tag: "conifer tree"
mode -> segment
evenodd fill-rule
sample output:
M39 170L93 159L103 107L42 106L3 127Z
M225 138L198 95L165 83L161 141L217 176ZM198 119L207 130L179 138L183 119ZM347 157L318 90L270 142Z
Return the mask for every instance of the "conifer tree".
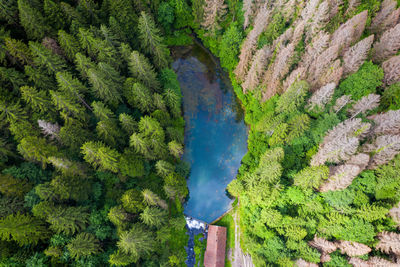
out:
M55 88L56 84L54 79L52 76L48 75L46 70L43 68L32 67L27 65L26 64L24 69L29 81L34 83L35 87L39 89L46 90L46 91L52 88Z
M88 70L94 68L95 68L95 64L87 57L80 53L77 53L75 56L75 63L76 67L80 72L80 73L83 78L87 78L88 76Z
M16 242L21 246L32 244L35 245L41 240L47 239L49 233L46 227L43 222L29 215L17 213L18 214L12 214L4 218L0 218L0 238L6 241L10 241L12 240Z
M51 229L58 233L63 233L67 235L70 235L85 229L89 219L89 215L87 212L86 208L82 207L83 206L73 207L55 206L53 210L48 214L46 221L50 223L50 229Z
M133 119L133 117L128 114L124 113L121 113L119 116L119 120L123 129L125 130L127 134L131 135L136 131L137 131L138 126L137 122Z
M73 258L78 259L84 257L86 257L97 254L101 251L100 244L99 240L92 234L83 232L79 234L75 237L67 244L67 248Z
M142 49L147 53L151 54L153 57L153 61L156 66L160 69L164 68L168 66L169 56L169 51L165 45L163 44L163 40L161 36L160 37L160 32L157 28L153 20L149 15L142 11L139 20L139 30Z
M138 52L137 51L133 51L130 56L129 59L129 68L130 74L144 84L152 89L158 89L159 87L159 83L157 79L156 74L154 70L152 65L149 62L147 58Z
M59 30L58 33L58 42L60 45L66 56L69 61L73 62L77 53L81 52L80 48L79 43L73 35L69 34L63 30Z
M65 60L58 55L55 54L41 45L37 43L30 41L29 46L33 56L34 56L34 62L36 65L41 66L46 68L48 73L50 74L54 74L58 72L60 72L66 69L66 64Z
M41 163L44 169L49 162L48 157L56 155L58 150L56 146L47 143L45 139L33 136L29 136L24 138L23 138L18 146L18 150L21 155L27 160L39 162Z
M120 89L122 86L122 79L117 71L107 64L102 62L100 62L96 68L90 68L87 73L89 81L96 96L102 99L107 103L115 107L121 100Z
M14 121L22 121L27 118L25 111L22 109L19 103L8 103L0 100L0 118L1 120L5 120L9 122Z
M61 111L62 115L64 114L66 117L71 116L84 121L85 117L84 108L72 97L70 95L50 90L50 93L52 101L56 108Z
M148 189L144 189L142 192L143 198L146 204L152 206L157 205L166 210L168 207L167 203L157 195Z
M211 34L215 34L215 31L219 29L220 28L219 23L222 19L225 14L226 14L227 10L226 11L227 6L224 4L224 0L206 0L205 2L203 20L202 25L206 30L211 32Z
M84 156L85 161L91 164L96 168L99 167L105 170L109 170L113 172L118 172L118 162L121 156L119 152L114 149L105 146L100 142L96 142L91 141L84 143L81 149Z
M156 245L154 237L153 238L152 233L146 230L139 224L135 224L129 231L125 231L120 234L120 239L117 244L120 250L126 253L131 255L137 259L143 256L151 255L151 253L155 251Z
M182 145L177 142L174 140L170 142L169 141L168 146L169 150L171 155L172 155L177 158L180 158L183 154L183 149Z
M24 28L29 38L32 39L41 40L47 33L51 32L51 28L48 25L40 11L36 9L36 7L31 6L30 2L26 0L18 0L18 7L20 23Z
M31 106L32 110L38 109L42 112L45 112L49 110L50 104L51 102L49 98L44 91L38 91L35 87L24 86L20 88L22 98L27 104Z
M60 91L64 92L65 94L70 95L74 97L82 103L87 108L91 111L91 107L85 102L83 94L88 92L89 91L87 87L81 83L78 79L73 77L70 73L66 72L57 72L56 74L56 78Z
M17 0L1 0L0 3L0 19L7 21L10 24L18 24L18 9Z
M33 59L30 51L27 45L24 43L22 41L6 37L4 41L7 49L8 53L17 60L23 65L27 64L32 65L33 63Z
M43 9L46 16L48 22L54 28L58 30L58 29L62 29L65 27L66 23L66 18L62 9L60 5L57 3L51 0L44 0Z
M167 212L156 207L146 207L142 213L140 214L140 218L143 222L144 223L150 227L154 227L159 228L164 224L165 224L167 217Z
M147 87L142 84L137 82L132 85L127 81L125 84L124 89L124 95L130 105L139 109L141 112L146 113L150 113L153 109L153 101L152 96L150 91Z
M126 211L136 214L142 211L145 207L144 203L143 202L143 198L142 194L139 190L135 189L131 189L127 191L122 195L121 200L123 206Z
M12 176L8 174L0 174L0 191L3 195L11 197L16 197L23 198L25 194L29 192L31 190L32 186L28 181L15 178Z

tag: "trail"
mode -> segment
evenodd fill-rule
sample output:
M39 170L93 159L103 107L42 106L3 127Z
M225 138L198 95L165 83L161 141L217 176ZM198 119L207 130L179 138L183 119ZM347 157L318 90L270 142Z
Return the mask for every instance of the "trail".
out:
M240 219L238 215L238 211L239 209L237 208L233 216L235 227L235 247L233 252L233 256L232 267L254 267L254 264L252 263L251 256L247 254L244 254L241 248L240 243L240 231L239 227L240 223ZM238 205L239 207L239 202Z

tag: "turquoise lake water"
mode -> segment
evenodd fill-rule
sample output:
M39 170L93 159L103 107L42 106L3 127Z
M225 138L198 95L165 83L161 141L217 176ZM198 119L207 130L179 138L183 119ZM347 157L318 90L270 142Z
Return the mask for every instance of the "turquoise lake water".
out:
M188 180L189 198L185 205L185 215L210 223L229 209L232 201L226 193L226 187L231 180L235 178L242 158L247 151L247 128L243 120L243 113L230 85L229 80L226 75L212 59L210 55L198 45L194 45L191 49L181 52L173 64L174 69L178 76L183 96L183 107L186 124L185 131L185 153L182 158L191 164L191 172Z

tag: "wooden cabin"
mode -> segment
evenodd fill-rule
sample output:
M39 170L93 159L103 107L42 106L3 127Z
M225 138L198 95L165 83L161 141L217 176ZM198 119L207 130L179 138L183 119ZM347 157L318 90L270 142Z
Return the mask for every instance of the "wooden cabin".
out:
M226 239L226 228L221 226L209 225L208 230L207 242L207 246L204 257L204 267L225 267Z

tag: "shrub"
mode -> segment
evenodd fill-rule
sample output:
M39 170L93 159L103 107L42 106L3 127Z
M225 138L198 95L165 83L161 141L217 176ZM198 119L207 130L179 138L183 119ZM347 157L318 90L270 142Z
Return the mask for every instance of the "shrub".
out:
M338 92L341 95L346 94L352 96L352 99L356 100L360 99L364 96L376 92L376 88L382 85L382 81L384 74L382 68L376 65L371 62L365 62L362 66L357 72L351 75L347 78L340 84Z

